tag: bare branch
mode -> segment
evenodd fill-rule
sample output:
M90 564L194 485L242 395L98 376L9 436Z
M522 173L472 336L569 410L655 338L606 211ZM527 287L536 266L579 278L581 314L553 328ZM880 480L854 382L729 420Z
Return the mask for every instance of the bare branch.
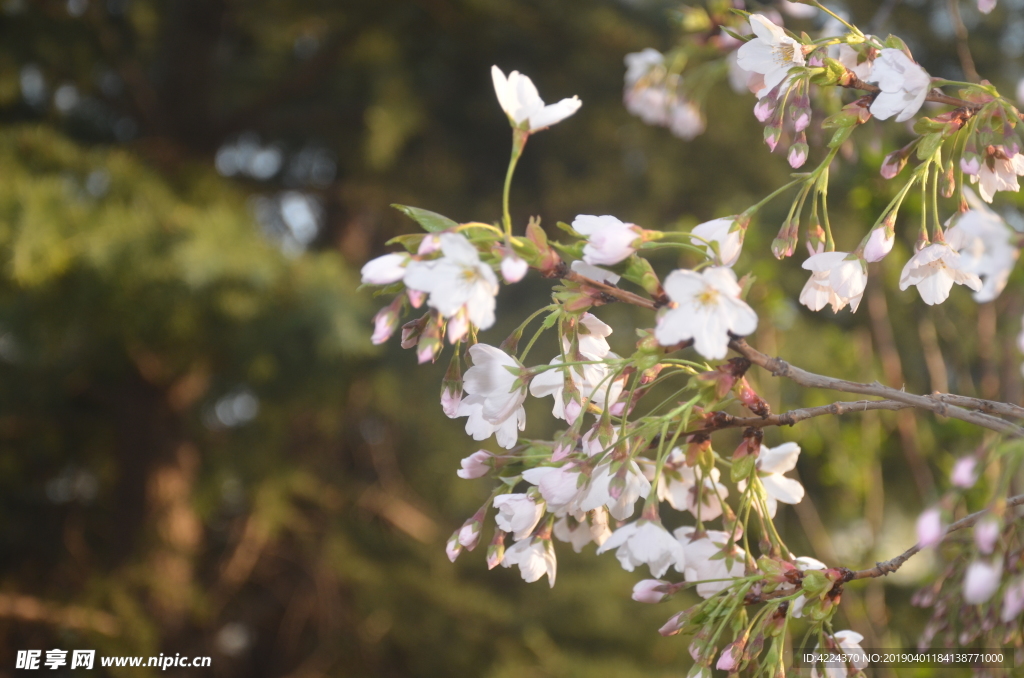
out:
M895 411L914 407L909 404L892 400L862 400L858 401L842 401L823 406L803 408L764 417L737 417L724 412L714 412L709 414L705 427L687 432L687 434L700 433L709 433L720 429L748 427L762 428L773 426L792 426L801 421L824 415L837 415L874 410L884 410Z
M847 576L847 580L874 578L887 575L898 570L905 562L922 550L922 546L917 544L898 556L890 560L878 563L872 568L852 572ZM973 526L983 517L990 512L990 509L983 509L953 523L947 528L946 535ZM1024 493L1007 499L1005 505L1008 509L1024 504Z
M26 622L34 622L50 624L55 626L95 632L110 636L117 636L120 632L119 620L108 612L76 606L62 606L30 596L6 593L0 593L0 618L10 618Z
M780 358L772 358L752 348L742 339L735 339L729 344L732 348L755 364L771 372L773 376L783 376L803 386L815 388L820 388L872 396L904 403L910 406L931 411L939 415L965 421L1013 437L1024 437L1024 428L983 412L970 410L944 401L940 398L913 394L885 386L877 382L869 384L855 382L818 375L793 366Z

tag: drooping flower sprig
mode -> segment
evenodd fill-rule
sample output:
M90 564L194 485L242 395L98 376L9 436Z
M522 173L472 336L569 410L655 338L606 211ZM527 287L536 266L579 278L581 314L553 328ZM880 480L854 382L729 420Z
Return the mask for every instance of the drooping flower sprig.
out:
M801 448L796 442L765 446L763 429L826 414L842 414L844 403L775 415L746 374L753 364L794 379L793 368L755 352L741 339L756 330L759 318L744 298L752 280L733 271L741 261L745 236L766 203L794 188L797 195L772 249L777 258L794 255L806 219L811 276L799 299L812 309L858 307L866 286L867 264L884 258L894 246L896 216L906 195L917 186L925 197L952 196L949 177L954 149L965 149L979 121L1008 111L992 97L921 124L920 136L888 163L894 177L914 152L920 163L854 252L836 251L827 206L829 169L853 131L872 116L900 117L919 104L914 65L901 49L875 45L869 37L812 41L787 34L765 17L748 16L757 37L743 44L741 58L763 80L758 86L777 124L785 113L799 136L811 122L810 91L828 78L847 88L862 77L821 50L856 45L876 63L908 74L903 84L880 72L876 96L859 98L822 122L834 132L823 161L738 215L707 221L685 233L644 228L611 215L578 215L569 223L557 223L567 241L552 240L535 217L520 230L510 211L509 192L516 165L530 136L575 114L581 106L576 96L546 106L528 76L492 69L496 96L512 127L512 148L500 210L493 222L454 220L420 208L396 206L425 230L391 240L404 249L371 260L362 269L362 283L393 299L375 316L373 343L387 342L410 309L424 312L401 327L401 345L415 350L420 363L438 360L447 342L454 347L441 389L441 411L450 418L465 418L465 433L477 442L494 438L500 452L481 449L462 459L458 477L492 482L491 496L450 536L445 549L451 561L481 544L488 529L487 566L517 567L525 581L556 580L558 541L579 552L593 541L598 555L612 551L625 570L647 567L652 578L637 582L632 595L638 602L661 603L686 588L702 599L671 617L660 632L691 636L692 676L709 676L712 665L727 672L777 675L784 671L786 636L798 623L821 649L857 648L859 633L832 629L846 583L888 571L854 571L793 554L774 525L778 511L804 500L804 487L789 475L798 465ZM967 284L988 299L999 293L1017 256L1000 218L961 185L966 211L943 226L935 207L921 225L918 250L905 269L900 286L916 285L927 303L941 303L954 283ZM514 285L530 271L556 282L549 303L526 318L504 341L481 342L481 334L493 327L501 284ZM632 352L615 353L608 341L613 331L594 311L613 301L633 304L650 313ZM964 575L964 598L989 600L997 593L975 583L1000 565L990 528L978 557ZM548 399L553 419L565 423L550 441L529 438L525 403L529 397ZM659 275L645 255L668 247L697 257L698 264ZM985 403L960 418L1024 438L1024 429L991 417ZM844 381L852 392L889 396L870 409L897 409L908 393ZM556 355L532 356L537 339L547 331L557 334ZM1024 587L1006 587L1006 609L1024 610ZM741 444L727 452L720 431L743 426ZM663 69L645 87L674 75L651 54L644 67ZM973 474L961 468L951 482L961 487ZM931 410L956 415L945 402ZM742 356L717 364L731 349ZM634 74L637 87L650 73Z

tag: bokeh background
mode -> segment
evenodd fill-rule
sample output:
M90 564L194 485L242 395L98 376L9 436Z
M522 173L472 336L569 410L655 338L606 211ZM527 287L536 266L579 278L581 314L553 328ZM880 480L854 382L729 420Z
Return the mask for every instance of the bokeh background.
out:
M413 204L462 220L497 220L511 134L490 86L490 65L528 73L548 101L579 94L584 106L576 116L530 140L511 194L516 224L539 214L547 227L580 213L609 214L652 228L686 228L710 218L738 212L786 180L790 168L761 143L751 96L736 96L724 82L709 94L707 133L688 143L630 117L621 104L624 55L650 46L665 51L678 42L687 13L663 0L3 0L0 4L0 676L12 675L17 649L95 649L105 655L211 655L213 668L168 670L166 676L680 676L690 662L684 639L660 637L655 631L687 598L657 607L633 603L628 594L641 573L624 573L613 556L560 548L558 586L526 585L515 570L487 571L480 549L449 564L442 545L490 492L485 483L457 479L458 460L479 447L439 410L438 395L445 362L421 367L395 344L371 347L369 321L381 301L356 290L361 263L384 252L386 239L416 227L388 204ZM810 314L794 302L806 277L797 261L775 262L767 250L789 204L776 203L755 222L738 268L758 276L750 296L762 322L751 344L816 371L925 392L935 389L1020 402L1020 275L996 302L978 307L963 288L932 309L895 285L917 221L909 203L896 253L874 268L860 312ZM906 411L810 421L796 430L770 431L765 442L799 441L804 450L797 472L810 491L802 505L780 511L780 524L797 552L854 568L892 557L912 543L915 515L945 489L952 460L981 444L982 435L960 424ZM929 613L908 605L916 586L955 559L956 543L941 556L921 555L896 576L849 587L837 625L862 632L873 647L912 646ZM855 244L894 191L876 172L882 156L909 138L905 128L869 123L835 173L830 199L840 246ZM963 78L948 2L851 2L852 19L874 32L900 34L933 75ZM988 18L959 3L978 70L1011 94L1023 72L1024 20L1020 0L1002 1ZM499 295L499 323L483 337L494 344L547 297L548 285L534 280ZM802 392L754 373L758 388L776 410L830 402L837 394ZM598 313L616 328L612 346L626 352L650 317L609 306ZM531 402L529 435L546 435L545 403ZM813 32L822 20L787 18L788 25ZM109 675L156 676L154 669L109 669ZM982 507L991 476L970 495ZM1000 195L1001 207L1014 222L1013 196ZM736 444L725 432L716 447ZM661 271L681 262L662 257Z

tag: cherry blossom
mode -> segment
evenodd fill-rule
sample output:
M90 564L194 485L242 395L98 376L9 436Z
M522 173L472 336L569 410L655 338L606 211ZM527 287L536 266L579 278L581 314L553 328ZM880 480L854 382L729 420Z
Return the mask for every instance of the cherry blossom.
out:
M675 530L674 535L681 544L686 555L684 577L687 582L699 582L696 587L697 594L704 598L709 598L730 586L730 579L741 577L745 574L744 560L745 554L743 550L736 547L724 557L718 557L726 550L730 537L729 533L710 529L702 534L693 526L684 526Z
M497 278L493 270L480 260L478 251L463 235L455 233L442 233L440 237L440 245L443 255L440 259L413 261L407 265L404 279L407 287L429 294L428 305L437 310L446 318L451 318L464 309L469 322L481 329L488 329L494 322L495 297L499 289Z
M737 222L738 216L730 216L717 219L703 223L693 228L691 232L694 237L690 239L694 245L705 247L709 257L713 256L720 261L721 265L730 267L735 264L741 253L745 231ZM717 256L707 243L716 243L718 250Z
M963 592L963 601L968 604L983 604L991 598L999 588L1003 570L1002 559L997 557L992 561L981 559L974 560L967 568L964 575Z
M595 281L612 285L616 285L621 278L618 274L596 266L587 263L582 260L576 260L570 265L570 269L574 272Z
M982 290L982 282L976 274L964 270L962 258L948 243L941 242L926 246L914 254L902 270L900 281L900 289L905 290L912 285L917 287L923 301L929 305L941 303L947 299L954 283L965 285L976 291Z
M973 296L977 302L982 303L995 300L1006 286L1020 252L1013 243L1014 233L1002 218L977 199L973 193L965 189L965 195L972 208L958 217L955 223L946 233L946 240L958 252L963 270L983 278L983 286Z
M461 469L457 471L457 475L461 478L468 479L474 479L482 477L486 475L491 471L493 454L486 450L479 450L469 456L461 460Z
M709 360L724 358L728 350L729 335L744 336L754 331L757 325L757 315L740 297L741 289L732 270L726 267L710 267L699 273L687 270L676 270L669 274L664 282L664 289L674 305L659 318L655 331L655 337L661 345L669 346L693 338L696 351Z
M495 517L495 522L500 529L513 535L514 540L518 541L530 535L545 512L545 505L543 501L538 502L532 497L524 493L498 495L494 498L493 505L498 511Z
M553 534L560 540L571 544L575 553L580 553L585 545L593 542L600 546L611 536L612 532L608 525L608 515L605 509L601 508L588 513L582 520L578 520L573 516L565 515L557 519L554 525Z
M657 489L659 499L667 502L678 511L689 510L694 516L698 516L698 479L697 469L686 465L684 452L679 448L674 448L663 465L662 476ZM704 476L699 515L702 521L712 521L723 513L720 498L728 497L728 488L720 482L720 471L713 467L708 475Z
M937 508L930 508L920 514L916 523L916 530L918 541L918 545L925 548L938 544L942 539L945 533L945 528L943 524L940 510Z
M805 572L811 570L824 570L828 569L826 564L811 557L805 556L796 558L796 564L798 569ZM806 604L810 600L806 595L803 595L793 600L790 605L790 615L795 618L802 618L802 611Z
M856 255L843 252L822 252L809 257L802 265L803 269L813 271L798 300L814 312L820 310L830 303L835 314L849 303L852 312L856 312L866 287L867 273L865 260Z
M612 517L618 520L626 520L632 516L635 510L635 503L641 498L646 498L650 492L651 486L635 461L630 460L621 465L608 461L598 465L595 469L588 488L579 503L579 510L586 512L602 506L607 507ZM614 478L620 478L624 481L618 493L613 493L611 485Z
M953 485L960 488L967 489L974 486L978 479L977 466L977 460L972 456L966 456L957 460L950 474L950 480Z
M661 525L660 521L642 519L624 526L616 530L607 541L598 548L597 553L601 554L617 548L616 556L626 571L633 571L637 565L647 564L653 577L659 578L673 565L677 571L683 571L686 560L682 545Z
M893 229L883 224L871 231L867 242L864 247L864 258L866 262L872 263L880 261L891 252L895 241L895 234Z
M580 469L574 464L568 463L561 466L544 466L528 469L522 473L523 479L537 486L550 511L558 515L562 515L567 512L571 505L576 504L580 494L581 474Z
M523 128L532 132L551 126L574 114L581 107L581 102L576 96L564 99L555 104L545 105L531 79L517 71L512 71L507 78L498 66L492 66L492 79L499 104L510 119L514 127Z
M653 604L661 603L668 595L668 588L672 586L669 582L657 579L644 579L634 585L632 593L632 599L638 602Z
M758 454L756 464L759 479L765 491L767 508L769 517L774 517L777 510L777 503L797 504L802 500L805 493L803 486L795 480L782 475L794 469L801 450L798 444L793 441L771 448L762 445Z
M1002 608L1000 618L1003 623L1008 623L1012 621L1024 611L1024 576L1019 576L1008 584L1005 590Z
M881 90L870 106L870 111L877 119L884 120L894 116L897 122L904 122L914 116L922 106L931 88L931 78L925 70L911 60L902 50L890 48L881 49L878 57L874 60L872 70L868 81L877 84Z
M684 98L681 94L677 94L671 98L668 113L668 128L675 136L685 140L691 140L704 132L706 126L704 117L699 107L691 101Z
M854 73L857 77L863 81L868 81L872 71L874 60L870 58L862 60L862 54L845 43L838 45L837 54L837 60L844 66Z
M518 382L522 378L516 375L524 369L515 359L499 349L485 344L476 344L468 350L473 363L464 376L464 390L470 395L463 399L458 408L458 416L468 416L466 432L478 440L483 440L495 433L499 444L506 449L513 447L517 439L516 429L523 430L525 426L525 411L522 405L526 396L526 386ZM518 373L513 374L510 369Z
M849 664L858 671L863 671L868 665L867 656L860 644L864 637L855 631L846 630L836 632L833 636L840 647L855 659ZM845 662L834 661L825 663L825 678L846 678L849 674ZM811 678L820 678L821 674L818 671L818 664L811 669Z
M578 215L572 223L572 228L587 237L587 243L583 251L583 260L589 265L614 265L629 257L635 250L634 244L641 237L641 229L634 225L625 223L611 215L596 216L592 215Z
M528 270L529 266L526 261L519 257L513 252L508 252L503 258L501 264L501 270L502 276L506 283L512 284L520 281L524 277Z
M506 550L501 564L505 567L519 566L522 578L528 583L536 582L542 576L547 574L549 586L553 587L555 583L557 564L555 553L551 540L538 537L530 537L517 542L513 546Z
M1000 534L1001 528L999 520L993 516L989 515L978 522L974 527L974 540L979 552L986 555L990 555L994 550Z
M749 17L751 27L756 37L739 48L737 55L738 66L749 72L758 73L764 75L764 86L755 93L760 98L776 87L781 85L784 90L792 67L804 66L806 62L803 47L798 41L786 35L785 31L761 14L753 14Z
M977 185L980 196L986 202L991 203L996 191L1019 191L1018 176L1024 175L1024 154L1018 153L1009 154L1004 146L990 146L986 148L980 163L968 163L965 158L961 160L961 167L970 177L971 182Z
M386 285L402 280L406 273L406 267L410 260L410 255L403 253L389 253L369 261L361 268L361 283L366 284Z

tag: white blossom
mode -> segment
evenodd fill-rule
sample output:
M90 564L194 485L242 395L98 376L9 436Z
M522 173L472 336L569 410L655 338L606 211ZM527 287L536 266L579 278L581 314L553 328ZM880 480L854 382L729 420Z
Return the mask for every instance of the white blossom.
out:
M517 438L516 429L521 430L525 427L525 411L522 405L526 396L526 386L519 383L522 366L515 359L499 349L485 344L476 344L468 350L473 364L464 374L463 386L468 395L459 405L458 416L468 416L466 431L477 440L482 440L497 432L499 445L508 449L514 446Z
M1024 154L1019 153L1009 156L1003 146L990 146L986 149L982 159L975 169L974 165L966 167L965 172L970 175L971 182L978 185L979 194L985 202L991 203L996 191L1008 191L1015 192L1019 191L1018 175L1024 175ZM966 164L962 161L962 167Z
M803 499L805 492L804 487L797 481L783 475L794 469L801 450L798 444L793 441L771 448L762 445L758 454L756 464L759 479L766 493L766 502L769 517L774 517L777 510L777 503L797 504Z
M389 253L371 260L364 265L361 270L361 283L368 284L386 285L402 280L406 273L406 267L410 260L410 255L403 253Z
M500 529L513 535L514 540L518 541L530 535L545 512L545 501L536 502L533 497L523 493L497 495L492 502L498 512L495 517L495 522Z
M557 563L551 539L543 539L536 537L530 537L517 542L513 546L506 550L502 563L505 568L514 565L519 565L522 578L529 583L535 582L547 573L549 585L553 587L555 583Z
M463 235L455 233L442 233L440 237L440 245L443 256L438 259L409 262L404 277L406 287L430 294L428 305L436 309L446 318L451 318L464 309L468 320L481 329L488 329L494 322L495 297L499 289L497 278L493 270L480 260L478 251Z
M960 255L947 243L941 242L929 245L914 254L902 270L900 281L900 289L905 290L913 284L917 287L923 301L929 305L941 303L947 299L954 283L963 284L976 291L982 290L982 282L977 275L965 270Z
M606 542L598 548L597 553L601 554L616 548L616 556L626 571L633 571L637 565L647 564L653 577L659 578L673 565L677 571L683 571L686 560L682 545L657 521L642 519L623 526L616 530Z
M802 263L803 268L812 272L799 297L799 301L813 311L821 310L827 304L831 304L834 314L849 304L852 312L856 312L866 287L867 279L867 271L864 259L845 252L821 252L810 257Z
M1019 576L1008 584L1005 590L1002 608L1000 616L1002 622L1008 624L1024 611L1024 576Z
M499 103L515 127L524 127L531 132L551 126L572 115L580 108L581 102L576 96L564 99L555 104L545 105L531 79L517 71L512 71L507 78L497 66L492 66L492 79Z
M742 337L754 331L757 325L757 315L740 297L741 289L732 270L726 267L710 267L699 273L688 270L676 270L669 274L664 282L664 289L674 305L659 318L655 330L655 337L661 345L670 346L693 338L696 351L706 358L714 360L724 358L728 351L729 333Z
M611 536L612 532L608 524L608 515L605 509L601 508L586 514L583 520L577 520L574 516L565 515L557 519L554 525L553 534L560 540L571 544L576 553L580 553L585 545L592 542L600 546Z
M522 473L523 479L537 486L550 511L558 515L562 515L568 511L571 505L576 504L581 493L581 477L580 469L572 463L568 463L561 466L545 466L528 469Z
M521 281L529 269L528 263L513 252L508 252L503 258L501 264L501 270L502 276L506 283L512 284Z
M625 81L627 88L633 85L646 75L653 69L662 66L664 62L664 57L659 51L652 48L646 48L640 52L625 54L624 61L626 66Z
M963 601L968 604L982 604L986 602L993 596L1000 586L1003 569L1002 559L998 557L991 562L983 559L978 559L969 564L965 572L963 587Z
M675 136L685 140L691 140L705 131L706 126L704 117L698 105L677 93L670 100L668 115L668 128Z
M951 472L950 477L951 482L954 486L966 489L974 486L978 478L978 474L976 469L977 461L975 457L971 456L966 456L957 460Z
M620 521L630 518L635 510L635 503L641 498L646 498L652 487L634 460L625 461L624 484L618 497L612 496L610 485L622 467L618 464L613 471L613 463L608 460L595 468L588 487L579 502L579 510L586 512L606 505L612 517Z
M872 71L874 59L867 59L861 60L861 54L856 50L845 43L838 45L837 54L837 60L844 66L853 72L862 81L868 81Z
M696 237L690 239L693 245L706 248L709 257L714 256L720 260L721 265L729 267L733 266L739 258L742 248L744 236L744 229L734 226L737 222L737 216L731 216L712 220L698 225L692 229L691 234ZM716 256L708 243L717 243L718 253Z
M802 45L796 40L786 35L785 31L761 14L751 14L750 24L756 37L739 48L737 55L737 65L747 71L762 74L764 78L764 86L755 93L760 99L776 87L788 81L789 72L791 68L805 65L806 61Z
M575 260L570 266L571 270L583 276L595 281L612 285L616 285L621 278L618 274L599 267L591 265L582 260Z
M662 475L657 490L659 499L667 502L678 511L689 510L694 516L698 516L698 469L686 465L684 452L679 448L674 448L663 465ZM720 471L713 467L708 475L703 476L703 489L701 493L701 505L699 514L702 521L714 520L722 514L721 500L728 496L728 488L720 482Z
M634 225L625 223L611 215L596 216L592 215L578 215L572 223L573 229L587 237L587 243L583 251L583 260L589 265L614 265L629 257L635 251L634 242L641 237L640 229Z
M946 231L946 240L959 253L963 270L977 275L983 279L983 287L973 295L977 302L982 303L995 300L1005 287L1019 254L1019 250L1013 243L1015 233L1000 216L979 201L972 191L964 190L971 209L961 215L953 227Z
M863 640L863 636L851 630L844 630L834 633L833 637L846 654L853 655L854 659L850 664L857 670L861 671L868 666L869 662L860 644ZM847 678L849 672L845 662L833 661L825 663L825 678ZM811 678L820 678L817 664L812 669Z
M710 530L699 536L696 527L684 526L675 530L674 535L681 544L686 556L684 579L688 582L699 582L696 587L697 594L704 598L709 598L727 588L731 585L730 579L741 577L745 574L745 552L736 546L726 557L722 555L728 545L730 534L722 531Z
M931 78L925 70L909 58L902 50L885 47L874 61L871 73L868 81L877 84L881 90L870 106L870 111L877 119L885 120L896 115L896 122L903 122L910 119L922 106L931 88Z
M811 557L805 556L796 558L796 564L799 570L803 571L814 570L824 570L828 569L826 564ZM806 595L802 595L790 602L790 615L795 618L802 618L802 611L809 599Z
M935 545L941 541L945 533L945 528L943 524L940 510L937 508L930 508L920 514L916 523L916 530L919 547L926 548Z

